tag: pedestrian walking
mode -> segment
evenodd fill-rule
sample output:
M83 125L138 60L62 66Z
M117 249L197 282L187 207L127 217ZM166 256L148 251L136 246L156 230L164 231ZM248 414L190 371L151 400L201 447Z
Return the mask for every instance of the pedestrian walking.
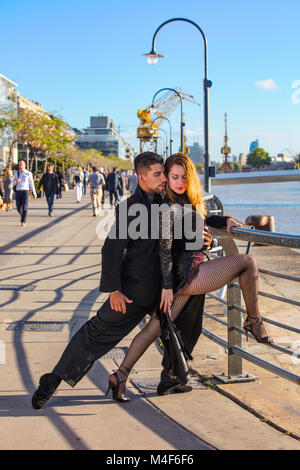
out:
M82 191L84 175L82 170L81 166L78 166L76 171L73 177L73 183L72 183L75 190L75 193L76 203L80 203L82 196Z
M0 179L0 211L4 210L5 205L4 204L3 199L4 201L4 185L1 177Z
M13 193L14 195L13 186L13 175L12 170L8 168L5 172L4 183L4 202L6 205L6 211L12 212L13 200Z
M100 172L102 175L104 179L104 184L102 186L102 196L101 200L102 210L104 207L104 205L107 194L107 175L108 173L106 169L100 168Z
M93 173L89 175L88 179L87 184L90 188L90 192L92 204L93 217L99 215L100 211L101 202L102 194L102 187L105 183L105 181L103 175L99 172L97 167L93 166L92 169Z
M83 168L83 194L86 195L87 187L87 185L89 174L86 169L87 168Z
M118 168L114 167L111 173L110 172L107 176L106 182L107 188L109 192L110 204L111 208L113 208L113 201L114 199L114 204L116 207L119 203L119 200L120 180L118 172Z
M48 214L51 218L53 215L53 211L54 201L55 195L58 195L59 189L59 182L57 174L54 171L54 167L52 163L47 166L47 173L44 173L42 177L39 182L37 190L39 194L41 186L43 186L44 193L47 201L48 207Z
M57 172L56 170L57 177L58 175L59 187L57 197L57 199L61 199L62 197L62 190L65 184L65 182L63 174L59 169Z
M31 190L35 200L37 197L32 174L30 171L26 170L26 164L25 160L19 160L19 170L16 171L13 178L13 186L16 186L16 195L15 193L16 201L16 206L19 213L21 217L21 226L25 227L28 213L29 190Z
M133 169L132 174L129 174L127 181L127 189L129 192L131 196L135 191L138 184L138 181L137 176L134 170Z

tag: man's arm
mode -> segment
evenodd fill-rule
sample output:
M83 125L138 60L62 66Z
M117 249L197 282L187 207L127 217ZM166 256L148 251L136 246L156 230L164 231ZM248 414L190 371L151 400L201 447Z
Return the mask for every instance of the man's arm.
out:
M29 176L29 186L31 190L34 197L35 199L37 196L36 191L33 180L32 173L30 173Z

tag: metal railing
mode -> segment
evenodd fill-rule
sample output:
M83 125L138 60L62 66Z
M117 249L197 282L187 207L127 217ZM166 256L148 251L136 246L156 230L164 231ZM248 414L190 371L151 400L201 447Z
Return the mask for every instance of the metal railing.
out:
M246 334L242 328L242 313L247 314L246 310L241 307L241 291L237 278L227 286L227 300L220 296L209 293L207 295L217 301L225 305L227 312L227 322L207 312L203 312L205 316L227 327L227 341L203 327L203 334L216 343L225 348L228 352L228 372L222 376L215 376L225 383L254 380L255 377L243 372L243 366L242 359L245 359L273 373L297 384L300 384L300 376L258 357L243 349L242 348L242 336ZM263 243L269 245L296 248L300 248L300 236L254 230L243 228L233 228L230 234L221 230L211 229L213 236L217 238L221 246L225 256L238 254L240 253L234 239L250 242ZM275 272L260 268L259 272L263 274L287 280L293 282L300 282L300 277ZM258 295L296 306L300 306L300 302L292 299L275 295L262 291L258 291ZM260 344L260 346L272 349L299 359L300 355L288 348L280 346L275 343L268 344ZM296 333L300 333L300 329L294 326L284 324L266 317L262 316L264 322L269 323L283 329ZM250 333L249 337L255 338Z

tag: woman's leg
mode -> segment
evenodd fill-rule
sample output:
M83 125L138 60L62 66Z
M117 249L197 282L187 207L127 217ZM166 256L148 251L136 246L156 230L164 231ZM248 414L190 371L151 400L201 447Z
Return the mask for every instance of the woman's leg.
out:
M154 313L151 318L147 324L135 337L131 343L125 357L118 370L117 369L117 374L122 382L119 387L119 395L124 394L126 387L126 380L131 370L137 361L154 341L160 336L160 323L158 319Z
M174 320L180 312L187 301L190 295L197 295L202 294L216 290L231 282L235 277L239 276L240 286L242 291L246 306L248 318L256 321L255 325L255 334L258 338L267 337L266 331L262 323L257 322L260 318L260 314L258 304L258 269L256 261L251 255L232 255L221 258L217 258L200 265L198 273L196 277L186 289L179 295L175 299L172 308L172 320ZM268 342L273 342L270 337Z

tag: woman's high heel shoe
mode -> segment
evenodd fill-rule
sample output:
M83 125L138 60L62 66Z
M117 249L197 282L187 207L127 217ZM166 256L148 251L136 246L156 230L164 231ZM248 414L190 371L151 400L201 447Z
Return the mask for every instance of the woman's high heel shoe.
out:
M261 318L250 318L248 315L243 326L244 331L245 330L247 342L248 340L248 333L250 332L255 338L258 343L262 343L267 344L273 343L273 338L268 336L263 336L265 337L258 336L262 326L265 329Z
M126 377L124 380L121 380L116 372L110 375L108 381L108 385L109 383L108 389L106 393L107 396L108 394L110 389L112 390L113 398L115 401L122 402L126 402L130 401L130 398L126 397L125 397L124 393L119 394L119 388L122 383L126 382L127 376L126 372L125 374L120 368L120 372Z

